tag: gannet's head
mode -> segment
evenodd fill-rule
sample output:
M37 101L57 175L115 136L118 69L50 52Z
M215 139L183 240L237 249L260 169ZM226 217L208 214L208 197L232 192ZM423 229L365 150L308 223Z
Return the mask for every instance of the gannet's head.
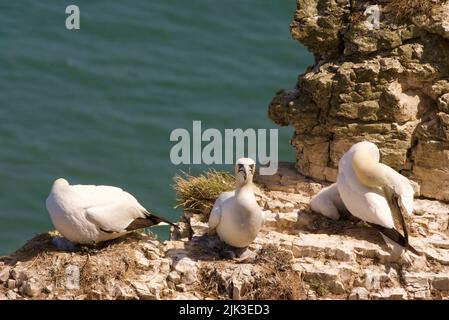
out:
M379 161L380 156L379 151L376 145L370 142L364 141L353 146L349 151L352 157L352 168L358 179L361 183L367 187L374 188L384 188L388 186L388 182L382 167L380 166Z
M53 189L65 186L69 186L70 185L68 181L67 180L63 178L58 178L60 179L55 180L53 184Z
M367 153L375 160L373 161L379 162L380 160L380 153L378 148L374 143L367 141L363 141L358 143L357 143L352 146L347 153L353 156L355 152L360 151L362 151Z
M239 185L250 183L253 181L254 173L255 175L256 164L254 160L250 158L241 158L237 161L235 169L235 173L237 184L241 184Z
M352 168L359 182L369 188L382 192L389 205L390 209L393 213L393 215L398 214L402 215L403 206L399 204L400 193L397 192L394 179L387 175L383 167L379 162L379 151L375 145L370 143L365 143L355 149L352 155Z

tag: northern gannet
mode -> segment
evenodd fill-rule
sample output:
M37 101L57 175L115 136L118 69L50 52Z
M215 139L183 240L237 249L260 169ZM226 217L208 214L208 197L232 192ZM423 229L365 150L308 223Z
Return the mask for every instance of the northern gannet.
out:
M93 244L117 238L137 229L145 228L151 226L162 223L166 223L175 226L173 223L149 213L132 195L119 188L110 186L80 185L70 185L68 181L64 179L57 179L54 183L51 191L46 201L46 206L55 227L65 238L74 243L94 245Z
M345 206L352 215L366 222L380 231L387 244L392 244L390 240L404 248L408 249L414 253L419 254L409 243L409 233L408 220L413 211L414 191L408 179L389 167L379 162L380 158L379 150L375 144L365 141L353 145L347 153L341 159L339 163L339 171L337 179L337 185L340 196Z
M219 238L228 245L237 248L246 248L254 241L264 222L264 215L256 200L254 193L253 177L255 172L255 164L254 160L247 158L242 158L237 161L235 169L236 187L235 191L222 193L216 201L209 217L209 233L216 232Z

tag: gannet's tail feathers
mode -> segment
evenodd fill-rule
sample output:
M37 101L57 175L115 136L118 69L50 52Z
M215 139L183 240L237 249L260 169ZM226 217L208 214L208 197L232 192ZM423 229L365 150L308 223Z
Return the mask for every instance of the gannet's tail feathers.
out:
M131 222L126 229L126 231L131 231L144 228L150 227L156 225L170 225L177 229L179 229L179 227L175 224L164 218L162 218L151 213L147 211L144 212L144 213L146 217L144 218L138 218Z
M396 243L400 245L406 249L417 255L421 255L418 251L409 244L408 237L409 236L405 237L396 230L393 228L390 229L376 224L370 223L369 223L372 227L376 228L379 231L384 235Z

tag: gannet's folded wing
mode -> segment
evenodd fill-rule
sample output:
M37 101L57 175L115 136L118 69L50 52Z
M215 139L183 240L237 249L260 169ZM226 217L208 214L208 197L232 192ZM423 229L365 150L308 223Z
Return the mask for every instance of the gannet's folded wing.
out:
M380 164L389 181L393 182L396 193L398 194L403 205L405 210L405 214L412 215L413 211L414 199L414 191L409 179L405 177L388 166L384 165L385 164Z
M221 206L216 203L215 204L210 214L209 218L208 227L209 225L209 230L215 230L217 227L221 219Z
M87 220L96 225L98 229L104 232L115 233L119 233L126 232L129 225L135 220L141 218L145 218L145 215L139 207L125 201L119 201L111 204L99 206L94 206L86 209L85 215Z
M138 202L132 195L118 187L99 185L101 186L91 185L74 185L70 187L72 197L76 198L77 202L81 204L85 208L97 206L109 205L113 203L120 202Z
M225 200L231 197L236 193L233 192L225 192L220 195L216 201L210 214L209 219L208 226L209 224L209 229L212 230L216 229L220 222L222 213L222 205Z
M350 199L350 202L345 203L346 207L353 215L362 220L388 228L394 227L393 221L388 203L384 196L366 187L359 182L352 171L345 172L344 170L340 170L337 183L339 194L347 199Z

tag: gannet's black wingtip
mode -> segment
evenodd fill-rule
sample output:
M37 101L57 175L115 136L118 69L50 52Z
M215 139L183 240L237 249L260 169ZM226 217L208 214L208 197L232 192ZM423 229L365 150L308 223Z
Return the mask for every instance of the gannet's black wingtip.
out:
M384 235L396 243L415 254L416 255L420 256L421 255L414 247L410 245L408 238L408 234L405 238L400 232L393 228L390 229L376 224L370 223L369 223L371 226L375 228Z
M410 251L414 254L418 256L421 256L422 254L418 252L415 248L408 243L407 244L405 248Z
M179 230L179 226L176 224L166 219L149 212L150 211L145 211L144 213L148 219L154 222L154 225L164 223L174 227L175 229Z

